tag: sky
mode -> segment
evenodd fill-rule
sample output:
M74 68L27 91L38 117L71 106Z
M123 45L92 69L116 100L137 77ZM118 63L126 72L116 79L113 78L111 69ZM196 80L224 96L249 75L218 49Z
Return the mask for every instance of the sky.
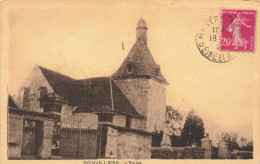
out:
M105 76L111 76L119 67L135 42L137 21L142 17L147 23L148 31L148 47L156 62L160 65L162 73L169 83L167 87L167 104L177 108L185 117L191 108L203 119L206 130L214 141L221 132L238 132L240 136L253 138L253 110L257 109L259 100L256 96L255 90L259 84L259 72L257 72L257 62L259 58L259 44L255 53L234 53L238 56L229 62L220 64L212 62L202 56L196 46L195 38L196 34L200 29L205 27L205 21L211 16L218 15L221 7L219 3L210 2L199 5L182 1L111 1L107 3L103 1L98 2L92 1L76 1L72 4L66 3L62 5L52 4L49 0L35 5L29 5L25 7L13 7L8 14L10 40L9 61L9 78L8 89L11 95L15 94L22 83L36 64L64 74L76 79ZM231 5L227 1L225 5ZM124 45L124 51L122 47L122 41Z

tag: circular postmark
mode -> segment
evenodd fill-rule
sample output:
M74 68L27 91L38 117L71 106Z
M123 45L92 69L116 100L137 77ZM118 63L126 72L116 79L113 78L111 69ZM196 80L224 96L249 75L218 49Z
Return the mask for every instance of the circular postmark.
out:
M220 37L220 33L222 29L220 26L221 17L219 16L212 16L208 18L205 24L205 27L201 29L200 30L196 35L196 45L202 56L203 56L210 61L217 63L225 63L235 58L236 56L231 52L224 51L220 51L220 40L219 42Z

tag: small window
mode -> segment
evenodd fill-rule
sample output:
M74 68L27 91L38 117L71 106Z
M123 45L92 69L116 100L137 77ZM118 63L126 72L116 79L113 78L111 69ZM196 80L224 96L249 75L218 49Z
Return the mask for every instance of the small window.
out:
M40 91L40 96L39 107L42 108L43 107L42 103L42 99L47 93L47 91L46 87L42 87L38 90Z
M26 88L22 88L20 92L21 102L21 108L26 109L28 108L28 105L30 93L30 89L25 87Z
M24 88L23 101L28 101L29 99L30 92L29 88Z
M127 70L128 75L129 74L134 72L134 66L131 64L129 64L126 66Z
M126 116L126 127L129 128L131 127L131 117L130 116Z
M157 65L156 72L156 76L159 76L160 70L160 65Z
M159 70L157 70L156 75L157 76L159 76Z

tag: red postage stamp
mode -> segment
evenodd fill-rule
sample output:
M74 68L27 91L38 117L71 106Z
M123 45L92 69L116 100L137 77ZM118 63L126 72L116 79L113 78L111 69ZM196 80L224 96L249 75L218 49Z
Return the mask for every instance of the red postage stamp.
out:
M255 52L256 32L256 14L257 14L256 10L235 10L223 9L222 12L222 28L220 42L220 50L223 51L240 51Z

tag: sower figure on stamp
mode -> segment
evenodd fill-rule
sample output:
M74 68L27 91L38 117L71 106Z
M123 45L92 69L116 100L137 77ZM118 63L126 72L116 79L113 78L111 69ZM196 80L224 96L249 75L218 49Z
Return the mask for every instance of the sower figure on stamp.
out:
M230 32L234 31L233 32L233 43L235 47L235 49L238 49L238 47L244 47L245 50L247 47L247 43L249 43L249 41L242 37L241 34L241 29L242 25L243 25L248 28L251 28L252 26L246 24L246 23L244 22L249 20L241 16L241 13L238 13L237 16L232 23L228 26L227 30Z

